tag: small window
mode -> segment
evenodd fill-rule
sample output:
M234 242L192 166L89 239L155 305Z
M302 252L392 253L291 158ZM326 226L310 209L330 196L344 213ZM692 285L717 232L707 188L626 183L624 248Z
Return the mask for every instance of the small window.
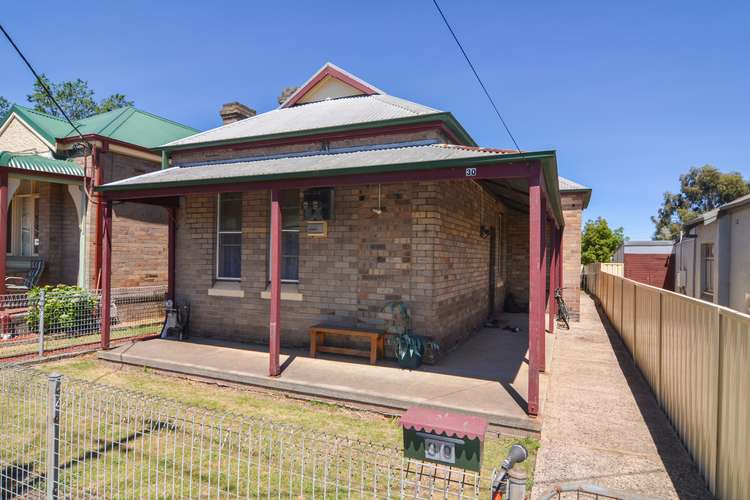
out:
M241 252L242 230L242 193L224 193L219 195L218 200L217 231L217 279L237 280L241 279Z
M714 259L713 244L703 244L701 247L702 261L701 275L702 293L710 297L713 297L714 267Z
M299 281L299 263L301 210L300 206L300 191L296 189L281 191L282 232L281 237L281 282L296 283ZM270 263L270 242L269 244L269 265Z

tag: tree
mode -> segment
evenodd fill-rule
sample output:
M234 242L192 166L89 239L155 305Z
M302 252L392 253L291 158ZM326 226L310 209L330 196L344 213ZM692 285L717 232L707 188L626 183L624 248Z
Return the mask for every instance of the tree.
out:
M125 106L133 105L133 101L128 100L123 94L116 93L97 103L94 98L94 91L89 88L87 81L79 79L57 83L51 83L43 73L40 78L46 85L56 100L72 120L82 119L99 113ZM35 110L60 118L64 117L60 111L44 90L40 82L36 81L33 87L33 92L27 96L27 100L32 104Z
M596 262L609 262L617 248L625 242L624 231L622 227L612 230L605 218L600 217L595 220L590 220L586 222L583 230L581 244L581 260L582 264L588 264Z
M710 211L739 197L750 193L750 185L739 172L732 172L724 173L709 164L702 167L691 167L687 174L680 175L680 192L676 194L669 192L664 192L662 205L651 219L655 226L654 240L675 240L679 239L683 225L704 212Z
M8 100L1 96L0 97L0 119L2 119L8 111L10 107L10 104Z

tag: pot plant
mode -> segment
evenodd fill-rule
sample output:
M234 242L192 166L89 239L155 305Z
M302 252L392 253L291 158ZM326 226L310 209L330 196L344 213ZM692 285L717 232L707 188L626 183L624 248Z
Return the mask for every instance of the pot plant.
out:
M439 345L431 340L411 332L411 315L407 306L402 302L388 302L382 311L390 316L387 321L386 332L390 334L388 343L394 346L395 355L400 367L407 369L416 369L421 365L427 349L435 351L439 351Z

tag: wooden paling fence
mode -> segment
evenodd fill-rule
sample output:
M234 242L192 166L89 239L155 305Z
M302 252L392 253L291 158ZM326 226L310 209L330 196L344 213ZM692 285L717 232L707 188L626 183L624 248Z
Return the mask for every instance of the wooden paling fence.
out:
M697 464L713 494L720 499L750 499L750 316L714 304L643 284L606 272L603 267L593 270L584 284L588 292L596 296L611 323L617 331Z

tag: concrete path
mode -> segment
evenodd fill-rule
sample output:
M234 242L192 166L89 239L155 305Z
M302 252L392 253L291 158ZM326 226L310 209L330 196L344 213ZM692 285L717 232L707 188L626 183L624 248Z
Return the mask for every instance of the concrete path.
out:
M158 339L124 345L98 354L101 359L154 368L189 375L223 380L292 392L308 396L335 399L396 410L394 414L416 405L467 413L486 417L490 423L510 433L539 435L541 419L527 417L525 410L528 378L526 316L504 315L504 323L521 328L518 333L496 328L486 328L476 333L458 348L446 354L437 365L423 367L414 371L400 369L395 362L381 361L373 366L354 358L323 354L313 360L302 349L284 349L281 357L282 373L278 378L267 377L268 355L265 347L234 343L199 340L184 342ZM540 393L545 394L546 377L541 376Z
M552 361L540 450L537 460L533 498L538 498L557 484L568 482L580 482L665 498L711 498L701 477L616 333L603 323L591 298L582 293L581 323L574 323L570 331L560 330L556 339Z

